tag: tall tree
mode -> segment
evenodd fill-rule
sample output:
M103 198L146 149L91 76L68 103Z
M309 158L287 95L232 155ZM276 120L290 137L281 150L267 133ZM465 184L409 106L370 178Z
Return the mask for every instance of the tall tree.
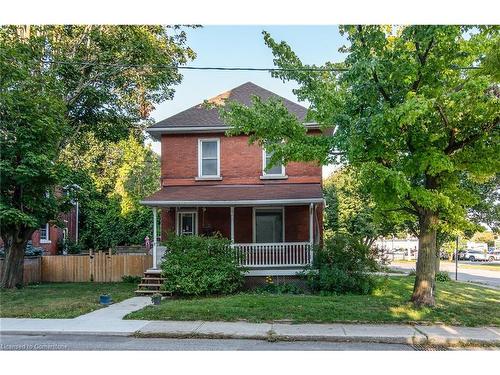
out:
M159 189L160 185L160 163L159 156L153 152L149 146L145 146L143 136L139 134L132 134L127 138L118 142L99 141L91 132L71 143L65 150L61 157L72 171L72 182L77 184L81 187L79 196L80 212L80 243L83 247L95 249L105 249L117 245L142 244L146 235L150 235L152 218L150 210L138 203L141 199Z
M58 211L63 208L64 198L55 194L56 188L66 183L59 158L61 150L84 133L93 132L99 139L117 141L127 137L131 129L143 129L155 104L173 97L173 86L179 83L182 77L176 67L195 57L194 53L186 44L186 35L182 28L157 26L52 25L48 26L0 26L0 77L1 164L0 233L5 245L6 258L1 286L9 289L22 283L24 248L34 230L44 223L56 219Z
M311 70L318 67L303 64L288 44L276 42L266 31L263 38L274 54L274 62L281 70L273 73L278 79L296 81L299 87L295 92L299 99L311 102L307 120L317 122L325 127L337 127L334 136L307 137L304 127L277 100L263 101L255 98L251 109L232 102L221 111L233 128L233 132L252 134L251 141L266 142L277 160L318 160L324 163L333 160L333 150L343 152L341 159L361 172L365 177L372 196L381 206L409 213L416 218L419 241L418 258L412 301L417 305L434 305L436 234L439 226L444 220L450 225L459 225L466 219L467 210L478 202L479 196L464 184L464 180L486 182L500 169L499 112L499 84L492 69L482 69L483 60L499 45L499 27L425 26L386 27L380 26L344 26L339 29L350 43L340 50L348 55L342 64L325 63L323 71Z
M407 220L413 219L407 214L382 208L371 198L369 189L365 187L361 175L350 167L346 166L336 171L324 181L323 186L326 204L325 211L325 229L333 234L342 233L348 233L359 238L366 246L371 246L378 237L396 233L403 228Z

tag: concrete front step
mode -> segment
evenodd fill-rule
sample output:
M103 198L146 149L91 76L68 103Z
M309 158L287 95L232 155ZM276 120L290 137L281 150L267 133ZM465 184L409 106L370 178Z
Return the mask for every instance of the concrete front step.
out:
M143 287L149 288L153 287L157 289L158 289L164 285L162 284L154 284L142 283L138 285L139 289L141 289Z
M144 272L144 277L141 278L141 282L138 286L138 288L134 293L139 296L142 295L151 295L157 293L164 295L171 295L171 292L161 290L160 288L162 287L164 282L166 279L162 277L161 270L153 269L149 269Z
M163 290L144 290L140 289L135 291L135 294L139 296L142 295L150 295L158 293L164 296L171 296L172 294L172 292Z

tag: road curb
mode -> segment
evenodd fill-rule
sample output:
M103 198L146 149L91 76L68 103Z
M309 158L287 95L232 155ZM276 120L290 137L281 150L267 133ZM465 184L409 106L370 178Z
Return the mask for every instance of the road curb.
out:
M74 335L97 336L120 336L124 337L131 336L135 333L131 332L105 331L33 331L11 330L2 330L0 333L0 337L3 335L19 335L34 336L57 335Z
M300 335L279 335L271 331L266 334L238 334L216 333L186 332L144 332L138 331L134 332L98 331L31 331L9 330L0 332L0 336L7 335L42 336L50 335L93 336L112 336L146 338L194 339L238 339L261 340L271 342L296 342L301 341L324 342L355 343L374 343L391 344L422 345L456 347L477 346L500 347L500 340L492 340L436 337L418 336L383 337L379 336L342 336Z
M432 338L414 336L412 337L390 337L368 336L333 336L303 335L299 336L295 335L278 335L269 333L266 335L247 335L214 333L207 333L187 332L183 333L175 332L151 332L143 333L139 331L131 335L138 338L164 338L187 339L248 339L263 340L271 342L276 342L281 341L285 342L304 341L360 343L374 343L395 344L418 345L439 345L453 347L481 345L482 346L489 346L500 347L500 341L483 340L475 339L454 339Z

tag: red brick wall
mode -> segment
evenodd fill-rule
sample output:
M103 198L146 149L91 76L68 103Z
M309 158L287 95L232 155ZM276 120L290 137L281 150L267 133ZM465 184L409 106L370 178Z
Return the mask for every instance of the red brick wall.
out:
M162 136L161 147L162 160L161 169L163 185L210 184L218 183L225 184L259 184L269 182L259 178L262 174L262 149L257 145L249 145L247 136L226 137L222 134L173 134ZM220 138L220 148L221 152L220 169L222 181L194 181L198 173L198 142L199 138ZM321 183L321 166L311 163L294 163L286 165L286 174L289 178L282 183Z
M176 229L175 224L175 209L173 208L168 209L170 210L164 209L160 209L161 225L160 236L162 241L166 240L167 234L171 232L175 233Z
M304 206L285 206L285 242L305 242L309 241L309 206L302 205Z
M301 206L285 206L285 242L309 242L309 205L303 205ZM198 233L202 235L204 226L211 226L212 230L220 232L225 238L230 238L230 208L226 207L207 207L204 213L202 208L198 208ZM253 243L253 207L235 207L235 243ZM175 208L168 210L161 210L161 237L163 241L166 237L166 234L171 231L175 231ZM315 226L322 226L322 206L319 205L316 212L317 217L314 221Z
M198 233L203 235L203 228L211 228L214 232L218 232L227 238L230 238L230 207L208 207L204 210L199 208L198 218L198 222L199 226Z
M63 235L62 230L54 226L49 226L49 243L40 243L40 234L38 230L33 233L32 238L31 237L33 246L38 247L42 247L47 254L54 255L57 253L57 244L60 238L62 241Z
M252 207L235 207L235 243L253 243L253 214Z

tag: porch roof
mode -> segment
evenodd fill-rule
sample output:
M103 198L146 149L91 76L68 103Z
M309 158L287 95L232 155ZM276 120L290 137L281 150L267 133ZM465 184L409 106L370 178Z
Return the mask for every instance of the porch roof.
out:
M291 205L315 203L323 203L323 197L321 185L317 183L282 183L278 184L232 185L200 185L178 186L166 186L149 197L140 202L145 205L157 207L162 206L166 207L173 206L241 206L266 205Z

